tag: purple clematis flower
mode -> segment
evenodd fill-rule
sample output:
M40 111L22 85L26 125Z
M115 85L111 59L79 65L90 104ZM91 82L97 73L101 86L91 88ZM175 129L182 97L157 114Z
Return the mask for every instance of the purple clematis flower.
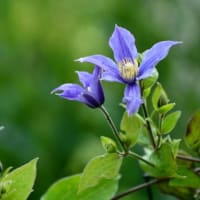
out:
M64 84L58 87L51 92L55 93L61 97L69 100L73 100L81 102L92 108L96 108L101 106L104 102L104 95L102 87L99 78L100 78L101 68L100 68L96 66L92 74L91 74L87 72L77 72L78 74L79 79L83 86L83 87L77 84L72 84L70 83Z
M102 75L102 79L113 82L118 82L126 84L123 101L126 105L126 109L129 115L131 115L138 111L139 107L143 103L140 90L140 87L138 83L141 80L152 76L155 70L157 63L166 57L171 47L182 42L174 41L162 41L157 43L143 53L142 58L139 64L139 54L135 45L135 39L133 35L129 31L124 28L120 27L116 25L113 33L109 41L109 45L113 51L114 55L115 62L111 59L105 56L101 55L94 55L78 59L78 61L83 62L87 62L92 63L101 67L104 71Z

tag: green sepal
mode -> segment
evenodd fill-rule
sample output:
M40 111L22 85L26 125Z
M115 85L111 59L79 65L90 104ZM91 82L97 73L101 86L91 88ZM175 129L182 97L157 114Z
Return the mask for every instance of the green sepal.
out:
M84 169L80 179L79 187L78 188L78 192L82 192L87 189L91 187L94 187L99 184L99 182L103 179L112 179L117 177L118 175L119 177L119 171L123 160L121 156L116 153L108 153L108 154L97 156L90 160Z
M101 142L104 149L107 153L112 153L117 152L117 146L115 142L115 141L108 137L102 136L101 137Z
M190 147L192 149L197 150L197 152L199 151L200 147L200 110L197 110L193 115L189 121L187 127L185 138L185 141L188 147Z
M176 111L174 112L169 114L162 120L161 127L161 132L162 134L166 134L172 131L175 127L181 115L181 111Z
M135 145L136 143L141 130L144 125L145 122L143 118L137 113L131 116L129 116L127 112L124 112L124 114L121 121L120 128L124 135L123 137L126 138L126 145L127 147L131 147Z

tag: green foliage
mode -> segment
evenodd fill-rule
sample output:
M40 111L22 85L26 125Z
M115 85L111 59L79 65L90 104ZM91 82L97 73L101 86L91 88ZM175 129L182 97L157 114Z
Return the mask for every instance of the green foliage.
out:
M146 98L148 97L151 91L151 89L156 82L158 78L159 74L156 68L155 71L152 76L149 77L141 81L141 85L143 94L143 97Z
M122 161L122 157L120 156L116 153L111 153L99 156L98 156L89 161L85 168L84 169L80 179L80 183L78 189L79 192L81 192L91 187L93 187L99 184L99 182L103 179L111 179L115 178L119 175L119 171L121 166Z
M123 116L121 121L120 128L123 133L125 133L126 143L127 146L130 147L134 146L137 141L138 137L144 126L145 122L141 116L137 113L129 117L127 112L124 112Z
M167 104L162 106L157 109L157 113L158 112L161 114L165 114L171 110L173 109L176 104L174 103L169 103Z
M166 134L172 131L175 127L177 123L177 122L181 115L181 111L175 111L175 112L168 114L164 119L161 124L161 133Z
M175 178L171 179L169 183L171 186L182 187L194 188L196 189L200 188L200 176L198 174L184 166L179 166L177 172L177 173L182 176L178 178Z
M103 147L107 153L113 153L117 151L117 146L115 142L115 141L110 138L103 136L101 136L101 142Z
M59 198L59 200L96 200L94 199L103 200L107 200L111 198L116 192L118 187L118 179L116 178L108 180L104 179L103 181L103 179L95 186L91 188L89 188L80 193L80 191L78 194L78 188L81 175L75 175L61 179L52 185L44 195L41 199L42 200L54 200Z
M199 110L195 112L189 121L188 126L187 124L187 129L186 133L185 138L186 143L189 147L198 151L199 148L200 150L200 110Z
M174 157L171 144L167 142L164 142L159 148L154 151L150 149L146 149L145 155L143 158L147 160L153 164L155 166L153 167L143 162L140 162L141 165L145 172L149 174L151 176L159 178L170 177L176 176L176 171L177 167L175 158Z
M152 97L152 103L153 107L156 111L161 107L164 105L166 105L169 101L169 100L166 93L163 88L161 84L158 82L157 81L156 86L153 92Z
M28 163L8 173L4 174L0 180L1 187L4 187L5 192L1 195L1 199L4 200L26 200L31 192L32 192L33 185L36 177L36 165L38 158L36 158Z

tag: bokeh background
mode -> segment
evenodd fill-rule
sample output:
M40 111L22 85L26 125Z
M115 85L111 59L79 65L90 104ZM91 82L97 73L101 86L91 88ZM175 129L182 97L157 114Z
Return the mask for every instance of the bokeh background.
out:
M99 135L111 136L111 132L99 110L90 109L79 103L67 101L50 94L51 90L65 82L78 82L75 70L93 70L91 65L74 62L76 58L99 53L112 57L112 52L108 45L108 40L113 31L115 23L127 28L136 36L136 45L141 52L160 40L179 40L184 41L182 45L174 47L167 58L159 64L160 81L166 89L171 100L177 103L176 108L182 110L182 117L173 133L174 137L180 137L184 135L187 118L199 107L200 93L199 81L200 69L200 24L200 0L194 0L126 0L120 1L112 0L0 0L0 125L6 126L4 130L0 132L0 159L5 167L11 166L16 167L36 157L40 158L38 165L38 174L34 190L29 199L34 200L38 199L52 183L61 177L81 172L84 166L90 158L103 152L99 140ZM119 107L123 92L124 85L104 83L106 99L106 106L116 123L120 122L123 109ZM143 182L143 175L136 161L127 159L122 168L121 190ZM147 199L146 192L142 191L123 199ZM156 189L154 195L155 199L175 199L169 196L160 195Z

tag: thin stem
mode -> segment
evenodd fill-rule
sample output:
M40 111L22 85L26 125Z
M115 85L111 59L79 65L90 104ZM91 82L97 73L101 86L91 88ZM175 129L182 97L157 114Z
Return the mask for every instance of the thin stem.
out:
M145 101L142 105L142 107L144 112L145 120L146 118L147 128L149 133L149 137L152 145L154 149L156 148L156 144L154 138L152 130L150 123L147 119L149 116L148 112Z
M127 150L127 149L123 142L121 140L119 136L119 133L110 115L104 106L101 106L100 109L103 113L106 119L106 120L110 126L113 133L116 139L120 145L122 149L123 149L126 154Z
M152 163L144 159L139 155L131 151L129 151L128 154L129 155L140 160L153 167L154 167L156 166Z
M148 200L153 200L153 195L152 188L151 187L147 187L146 189L148 197ZM144 179L146 183L149 182L151 177L147 174L144 174Z
M184 160L193 162L197 162L200 163L200 159L188 156L178 155L175 157L180 160Z
M148 182L134 187L128 190L117 195L110 199L113 200L117 200L128 195L137 191L151 186L164 181L169 180L167 179L161 179L157 180L159 179L155 179L153 180Z

